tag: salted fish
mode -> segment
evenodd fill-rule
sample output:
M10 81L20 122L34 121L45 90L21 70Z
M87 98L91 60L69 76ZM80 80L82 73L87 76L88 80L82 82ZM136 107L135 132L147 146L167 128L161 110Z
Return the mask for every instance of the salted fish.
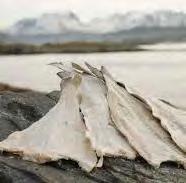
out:
M121 156L125 157L129 159L133 159L136 157L136 153L132 147L130 146L125 137L120 134L115 128L112 124L111 118L110 116L109 109L106 96L106 88L105 83L101 80L97 78L90 75L84 74L82 77L82 81L80 87L81 102L80 105L81 111L83 114L85 122L87 129L87 133L86 131L87 136L90 140L92 146L96 151L99 156Z
M98 69L89 64L90 63L85 62L85 64L92 74L96 76L98 78L102 80L104 80L104 78L102 72Z
M153 116L151 112L144 103L139 100L133 96L125 89L119 86L109 75L105 68L102 68L108 91L107 96L111 114L113 121L118 129L127 138L129 142L136 151L150 164L158 168L162 162L171 161L175 161L185 166L186 162L186 157L184 153L175 145L170 136L161 126L158 120Z
M148 104L151 106L153 115L159 119L161 123L162 126L170 133L171 137L178 146L185 152L186 152L186 111L173 107L173 105L169 105L169 104L162 101L158 99L154 98L150 98L146 100L148 100Z
M147 107L152 113L152 115L159 119L162 127L170 134L173 141L185 152L186 152L186 111L176 106L165 100L152 97L148 97L142 96L142 94L136 90L135 90L132 88L127 87L127 90L133 95L138 97Z
M37 122L36 122L28 128L22 131L19 131L12 134L6 139L0 143L0 150L15 153L20 155L26 160L33 161L39 163L43 163L51 161L55 161L63 158L77 161L82 168L87 171L91 171L96 165L97 161L97 157L95 151L91 148L89 140L86 138L85 133L86 129L79 110L79 104L78 89L80 82L80 77L76 75L71 79L67 79L62 83L63 88L59 102L41 119Z

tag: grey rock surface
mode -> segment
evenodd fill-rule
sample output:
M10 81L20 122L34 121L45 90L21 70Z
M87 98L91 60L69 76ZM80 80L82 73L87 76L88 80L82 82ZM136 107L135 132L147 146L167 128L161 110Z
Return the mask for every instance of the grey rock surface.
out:
M8 135L14 131L18 130L22 130L28 127L34 122L40 119L43 115L47 113L51 107L53 107L56 103L55 99L50 98L45 95L40 93L32 92L16 93L8 91L9 92L0 92L0 140L1 140L5 139Z
M144 160L138 159L135 161L127 160L120 158L105 158L104 165L102 168L98 168L90 173L83 172L75 162L63 160L56 162L40 165L30 162L22 160L18 157L13 156L9 154L0 154L0 183L44 183L42 182L51 183L87 183L91 182L106 183L113 183L111 182L120 183L120 182L127 183L161 183L165 182L172 183L186 183L186 170L170 162L162 164L160 169L155 169L147 164ZM57 91L50 94L44 94L33 92L13 93L15 92L0 92L0 140L4 139L11 133L15 131L25 129L44 115L55 105L58 99L59 93Z

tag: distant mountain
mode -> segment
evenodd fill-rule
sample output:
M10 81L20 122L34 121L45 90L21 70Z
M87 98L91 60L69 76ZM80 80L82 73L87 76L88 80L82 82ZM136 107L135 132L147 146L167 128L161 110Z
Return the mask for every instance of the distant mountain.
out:
M48 34L57 34L69 32L73 31L77 31L82 28L80 27L82 26L80 21L78 17L73 13L69 12L61 14L45 14L38 18L32 19L24 19L19 21L12 26L7 30L8 33L14 35L29 35Z
M95 30L98 30L105 33L112 32L116 32L124 30L128 30L133 29L139 27L145 27L149 28L150 27L157 27L161 28L168 27L186 27L186 13L179 12L165 11L154 11L156 12L149 13L135 12L131 12L124 14L115 14L107 18L103 19L96 19L91 22L91 25L95 27Z
M144 41L186 41L186 13L181 12L165 11L156 11L151 13L131 12L124 14L115 14L110 16L106 18L97 18L87 23L82 22L77 15L71 12L67 12L60 14L57 13L53 14L45 14L37 18L24 19L17 22L5 31L3 31L7 34L0 34L0 42L18 43L41 44L50 42L53 43L76 41Z

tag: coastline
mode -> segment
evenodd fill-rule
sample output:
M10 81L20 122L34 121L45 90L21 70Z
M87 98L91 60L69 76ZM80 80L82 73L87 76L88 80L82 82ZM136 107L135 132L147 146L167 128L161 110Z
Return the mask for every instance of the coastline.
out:
M85 53L114 52L121 52L125 51L130 52L135 51L145 51L145 49L139 47L139 45L135 44L118 43L106 42L69 42L67 43L54 44L50 43L41 45L20 44L0 44L0 55L7 55L36 54L56 53Z

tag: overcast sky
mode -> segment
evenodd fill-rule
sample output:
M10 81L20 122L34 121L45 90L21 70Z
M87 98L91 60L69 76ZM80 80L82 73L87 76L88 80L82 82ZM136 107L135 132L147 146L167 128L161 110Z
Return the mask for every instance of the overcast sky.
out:
M82 19L86 21L95 17L103 17L113 13L124 13L128 11L134 10L147 11L151 11L159 9L170 9L180 11L186 11L186 0L0 0L0 27L3 28L24 17L36 17L43 13L57 12L61 12L71 10L75 13Z

